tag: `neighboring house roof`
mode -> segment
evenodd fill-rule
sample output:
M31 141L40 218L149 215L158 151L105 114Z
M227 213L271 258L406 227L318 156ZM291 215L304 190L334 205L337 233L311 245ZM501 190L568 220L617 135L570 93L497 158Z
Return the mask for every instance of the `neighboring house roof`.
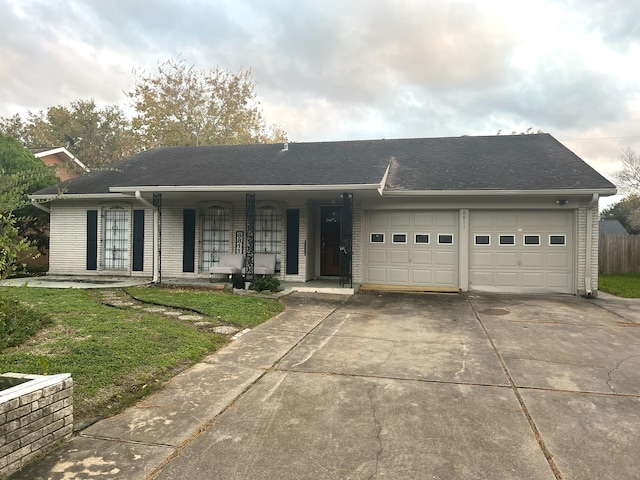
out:
M383 194L422 192L452 192L559 191L592 192L607 195L615 193L615 186L548 134L528 135L351 141L253 145L155 148L112 164L102 170L88 173L63 184L65 195L79 195L136 191L195 191L209 189L221 191L264 189L283 190L289 188L310 189L314 187L366 189L377 189ZM35 193L40 196L58 194L60 185Z
M30 149L34 156L41 159L49 166L58 168L57 175L62 180L67 180L76 177L82 173L89 172L88 168L64 147L43 147L39 148L34 148Z
M599 221L599 233L602 235L630 235L625 228L618 220L614 219L605 219Z

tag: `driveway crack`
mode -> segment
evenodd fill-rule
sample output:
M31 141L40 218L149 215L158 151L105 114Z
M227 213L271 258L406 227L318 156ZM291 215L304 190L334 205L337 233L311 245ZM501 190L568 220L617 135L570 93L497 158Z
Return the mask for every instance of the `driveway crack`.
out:
M640 355L631 355L618 362L607 374L607 378L606 383L609 387L614 393L618 393L615 389L611 383L613 380L612 376L621 365L632 358L638 357Z

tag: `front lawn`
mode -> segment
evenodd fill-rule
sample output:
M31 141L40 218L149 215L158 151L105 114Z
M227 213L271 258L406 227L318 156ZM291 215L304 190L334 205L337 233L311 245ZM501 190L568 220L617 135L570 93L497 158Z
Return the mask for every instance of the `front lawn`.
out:
M622 275L600 274L598 278L598 285L600 290L617 296L628 298L640 298L640 274L626 274Z
M0 372L11 372L37 374L71 373L74 383L74 414L78 425L89 419L116 413L159 387L173 375L223 346L229 341L227 337L199 329L191 322L185 322L139 308L116 308L104 305L92 291L77 289L53 289L18 287L0 287L0 295L5 303L17 303L50 321L20 345L0 349ZM181 306L200 311L211 317L204 319L215 323L226 322L244 326L254 326L265 321L284 308L275 300L237 296L204 290L189 291L158 288L140 288L131 291L141 298L147 296L157 303Z

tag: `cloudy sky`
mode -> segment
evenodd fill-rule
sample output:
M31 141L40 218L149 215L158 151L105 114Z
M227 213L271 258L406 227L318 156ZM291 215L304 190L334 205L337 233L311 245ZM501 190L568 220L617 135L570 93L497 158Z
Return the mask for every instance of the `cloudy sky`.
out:
M609 178L619 167L619 156L623 148L640 149L640 2L627 0L592 1L588 0L267 0L0 0L0 117L91 98L100 104L126 104L124 92L133 89L133 67L154 72L159 62L174 57L205 70L217 65L236 72L240 67L251 68L266 121L282 125L292 142L334 140L503 134L532 128L550 133Z

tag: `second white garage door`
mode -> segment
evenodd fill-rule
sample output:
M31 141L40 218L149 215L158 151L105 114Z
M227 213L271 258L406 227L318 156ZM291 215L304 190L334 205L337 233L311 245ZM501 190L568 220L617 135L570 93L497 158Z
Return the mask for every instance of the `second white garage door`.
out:
M368 211L365 219L364 279L365 283L386 285L409 286L419 286L452 289L458 289L458 211Z
M479 290L503 292L545 292L574 293L574 243L573 212L567 211L470 211L470 231L469 286L471 290Z

